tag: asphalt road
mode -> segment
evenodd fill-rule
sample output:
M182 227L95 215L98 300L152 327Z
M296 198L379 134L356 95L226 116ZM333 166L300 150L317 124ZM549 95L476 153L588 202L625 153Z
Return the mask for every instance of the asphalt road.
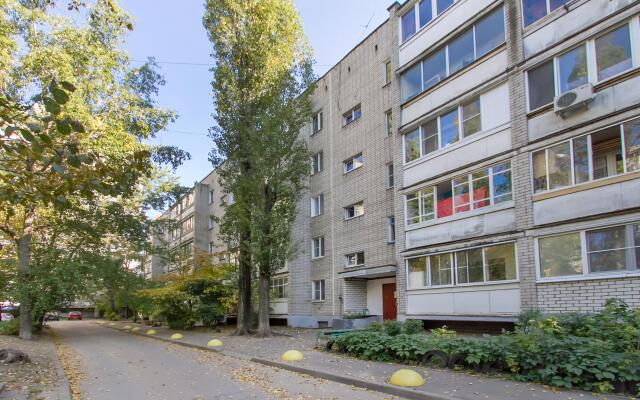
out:
M80 397L84 400L123 400L127 399L148 400L261 399L347 399L351 400L388 399L390 396L260 365L244 360L205 351L192 349L98 326L86 321L59 321L51 324L69 357L77 361L65 372L79 382Z

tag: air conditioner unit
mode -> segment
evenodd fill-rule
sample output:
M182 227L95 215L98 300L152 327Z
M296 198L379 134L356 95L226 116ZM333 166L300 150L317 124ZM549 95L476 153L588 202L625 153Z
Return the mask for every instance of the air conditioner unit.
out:
M554 111L562 116L565 113L587 106L594 98L593 84L588 83L557 96L554 100Z

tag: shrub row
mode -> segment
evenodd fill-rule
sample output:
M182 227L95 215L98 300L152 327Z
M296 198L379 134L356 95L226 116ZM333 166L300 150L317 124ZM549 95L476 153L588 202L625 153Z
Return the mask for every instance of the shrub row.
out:
M544 316L538 313L527 313L520 316L515 331L496 336L486 336L479 338L461 338L445 327L431 331L430 335L416 334L416 328L421 331L421 322L409 321L404 324L395 321L382 324L376 324L365 330L352 332L327 343L327 350L335 350L368 360L393 361L450 367L473 368L477 371L489 372L496 371L507 373L517 380L530 381L566 388L578 388L598 392L625 392L638 395L640 378L640 310L631 310L622 301L608 301L605 310L597 314L583 315Z

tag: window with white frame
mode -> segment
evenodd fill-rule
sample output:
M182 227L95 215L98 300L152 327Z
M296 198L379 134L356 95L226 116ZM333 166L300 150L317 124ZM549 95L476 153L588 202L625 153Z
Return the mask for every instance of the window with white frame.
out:
M527 71L528 109L533 111L553 103L555 97L585 84L590 83L594 85L621 74L634 68L640 66L640 44L636 38L640 36L640 27L637 16L633 19L607 32L585 42Z
M357 106L348 111L347 113L343 114L344 126L348 125L361 117L361 107L362 106L358 105Z
M213 216L209 216L208 223L208 229L210 230L214 228L215 224L215 222L216 218Z
M272 278L270 287L272 295L274 299L286 299L288 296L288 277L284 276L285 277L280 277Z
M311 198L311 217L315 217L320 215L323 214L324 208L324 196L321 192L321 194Z
M386 173L387 187L390 188L394 187L394 167L393 163L390 163L386 165Z
M534 194L552 190L559 189L625 173L640 171L640 118L603 129L593 133L571 139L532 153L533 185Z
M352 253L345 255L345 267L349 268L363 266L365 262L364 256L364 252L355 252L357 253Z
M353 171L363 166L363 157L362 153L360 153L344 161L343 162L343 167L344 173L348 173Z
M392 136L393 134L393 115L391 110L390 110L385 113L385 122L387 134L388 136Z
M189 232L193 230L193 224L194 220L193 217L189 217L189 218L182 222L182 232L185 233Z
M420 29L425 26L435 18L451 6L456 0L421 0L412 6L401 18L401 38L402 43L412 36Z
M312 281L312 301L324 301L325 299L325 280L316 280Z
M213 188L212 190L209 190L208 195L208 202L209 204L213 204L215 200L215 196Z
M568 0L522 0L523 24L526 27L537 21L557 9L563 6Z
M388 216L387 219L387 239L388 243L395 243L396 238L395 229L396 224L395 217L396 216Z
M392 66L391 61L387 60L384 64L384 85L385 85L391 82L392 78Z
M312 157L312 175L314 175L322 171L323 169L323 152L321 151L317 153L315 153Z
M363 202L360 202L344 207L344 220L347 220L355 218L363 215L364 213L364 207Z
M503 7L501 6L484 17L457 37L404 71L400 74L401 102L405 102L437 84L449 76L480 58L505 42L505 32Z
M538 274L541 279L567 278L583 276L605 275L640 272L640 223L631 224L600 228L536 238L537 252Z
M444 286L453 286L475 284L483 284L497 282L507 282L517 280L517 272L515 246L513 243L506 243L451 252L411 258L407 260L408 288L413 289Z
M323 257L324 257L324 236L319 236L321 237L316 237L312 239L312 259L317 259Z
M443 218L458 214L462 214L474 210L497 205L512 200L512 180L511 165L508 161L475 171L440 183L434 186L420 189L405 196L405 208L406 222L408 226L439 218Z
M412 131L404 134L404 158L405 162L410 162L465 139L481 131L482 130L481 115L481 101L479 96L465 103L424 123L419 127Z
M324 112L320 111L313 115L312 121L313 131L313 135L321 130L322 130L323 126L323 113Z
M214 242L209 242L208 247L208 252L209 254L213 254L215 251L215 246Z

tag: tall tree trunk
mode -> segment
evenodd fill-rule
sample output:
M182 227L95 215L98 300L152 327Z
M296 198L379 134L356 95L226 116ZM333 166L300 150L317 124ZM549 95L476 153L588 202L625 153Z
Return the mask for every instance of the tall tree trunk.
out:
M17 241L18 265L18 277L20 289L20 324L19 337L24 340L32 340L32 313L33 297L31 291L30 277L31 273L30 261L31 255L32 236L33 224L35 218L35 214L33 210L26 210L22 235Z
M270 294L270 283L271 275L268 264L265 269L262 265L259 277L259 305L258 320L259 324L257 334L258 337L267 337L271 336L270 322L269 318Z
M112 313L116 313L115 297L114 292L112 288L109 288L107 294L108 292L108 300L110 309Z
M237 328L235 334L241 336L250 334L251 322L251 263L249 253L246 248L246 244L250 239L250 232L243 231L240 236L239 265L239 283L237 324Z

